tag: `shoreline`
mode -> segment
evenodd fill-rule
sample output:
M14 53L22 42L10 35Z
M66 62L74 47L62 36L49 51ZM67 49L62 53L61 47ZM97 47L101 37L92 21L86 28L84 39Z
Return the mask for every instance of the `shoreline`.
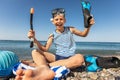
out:
M101 55L103 54L96 54L97 55L95 56L106 57L118 57L120 60L120 54L107 54ZM32 58L31 54L25 56L25 54L23 58L23 55L19 55L17 54L20 60L22 59L31 60ZM86 55L95 55L95 54L81 54L85 56Z

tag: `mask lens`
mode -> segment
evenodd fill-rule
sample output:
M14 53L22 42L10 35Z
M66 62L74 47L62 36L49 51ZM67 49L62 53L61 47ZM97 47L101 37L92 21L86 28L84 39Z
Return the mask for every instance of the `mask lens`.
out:
M59 14L65 14L65 10L62 8L59 8L52 10L52 14L54 18L54 15Z

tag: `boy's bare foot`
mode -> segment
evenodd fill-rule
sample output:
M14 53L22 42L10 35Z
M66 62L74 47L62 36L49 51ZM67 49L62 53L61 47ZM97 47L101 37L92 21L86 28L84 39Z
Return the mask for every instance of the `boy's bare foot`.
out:
M17 73L17 75L15 79L16 80L52 80L54 78L55 74L49 67L43 65L39 67L38 67L34 70L21 70L23 69L17 70L16 75Z

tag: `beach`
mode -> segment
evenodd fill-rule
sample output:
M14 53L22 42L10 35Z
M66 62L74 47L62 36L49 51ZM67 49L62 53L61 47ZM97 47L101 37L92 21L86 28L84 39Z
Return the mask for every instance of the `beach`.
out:
M85 71L85 66L84 65L78 68L70 70L72 71L66 76L66 79L61 79L64 80L120 80L120 67L118 68L111 68L107 69L103 68L102 70L95 72L89 72ZM120 56L115 56L113 57L118 57L120 60ZM9 80L14 80L14 78L10 78ZM0 79L0 80L4 80L5 79Z
M70 73L66 80L120 80L120 68L111 68L107 69L104 69L100 71L96 72L90 72L82 71L84 72L79 72L79 70L75 70Z
M79 68L78 68L71 70L71 71L66 77L66 79L61 79L64 80L120 80L120 66L119 68L115 68L103 69L101 71L93 72L88 72L83 70L83 67ZM9 80L14 80L14 78L9 78ZM1 80L7 80L5 79L0 79Z
M91 72L81 71L77 69L70 72L70 74L67 74L69 75L65 78L67 79L61 79L64 80L120 80L120 68L111 68L109 69L104 69L100 71L96 72ZM0 80L14 80L14 76L13 78L5 79L6 78L2 79L2 77Z
M114 42L76 42L76 53L80 53L84 55L94 55L108 57L115 56L113 57L118 57L120 60L120 43ZM96 72L89 72L82 70L83 68L82 66L82 68L71 70L71 73L67 76L66 80L120 80L120 68L114 68L104 69L100 71ZM18 56L20 60L23 59L30 59L30 60L32 59L31 55L31 51L35 48L31 48L29 47L30 45L30 41L26 41L20 40L21 41L15 40L0 40L0 50L3 51L1 50L6 50L11 51L18 55ZM55 47L53 44L49 51L53 53L55 53ZM42 44L45 44L46 41L41 41ZM0 78L0 80L7 80L5 79L4 79ZM12 79L8 79L10 80L14 80L14 78L10 78Z
M104 69L100 71L96 72L89 72L83 71L79 69L75 69L70 72L70 74L67 74L69 75L65 78L67 79L61 79L64 80L120 80L120 68L111 68L107 69ZM9 80L14 80L14 78L10 78ZM0 79L1 80L7 80L5 79Z

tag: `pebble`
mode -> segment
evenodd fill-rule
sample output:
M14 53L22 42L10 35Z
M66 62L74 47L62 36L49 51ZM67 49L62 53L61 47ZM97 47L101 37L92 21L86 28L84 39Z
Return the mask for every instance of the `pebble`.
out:
M84 71L82 72L74 70L72 70L70 74L67 76L66 80L120 80L120 68L112 68L108 69L104 69L100 71L96 72L88 72Z

